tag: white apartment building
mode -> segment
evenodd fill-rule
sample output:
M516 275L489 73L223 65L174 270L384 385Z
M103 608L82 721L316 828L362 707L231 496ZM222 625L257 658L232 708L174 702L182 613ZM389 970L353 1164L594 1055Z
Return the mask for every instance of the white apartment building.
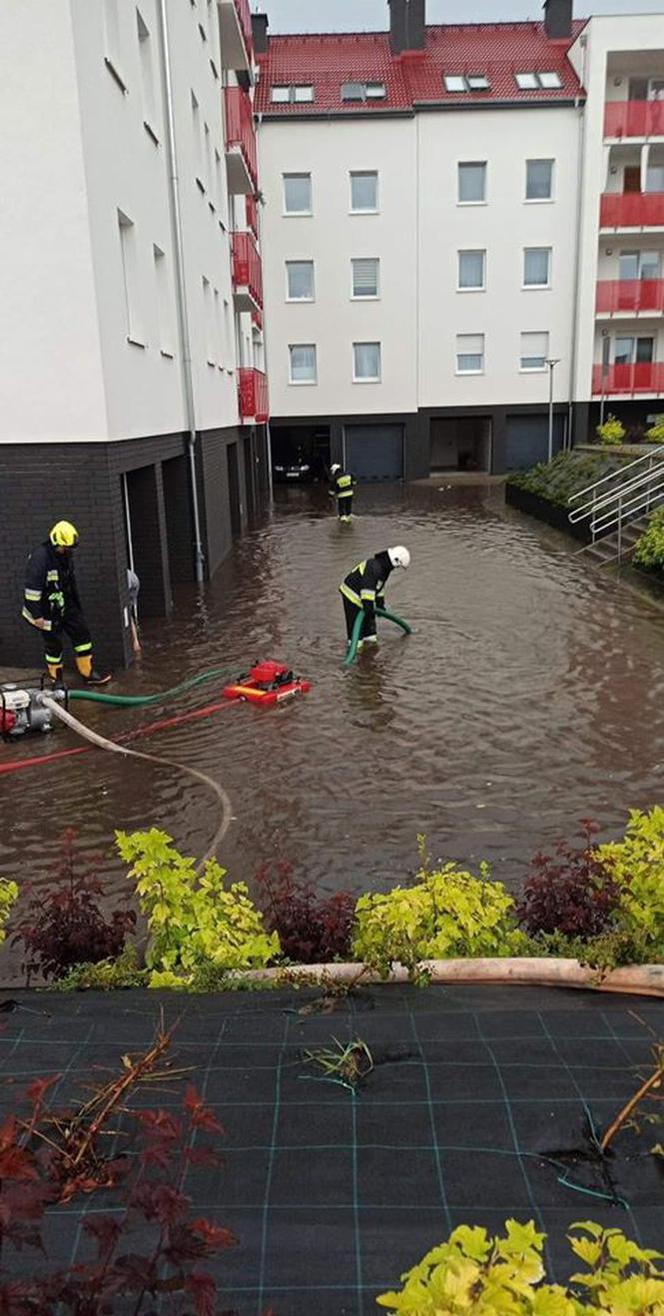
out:
M315 459L345 461L360 478L417 478L445 469L513 470L547 457L551 383L555 448L586 439L606 407L637 429L664 406L664 16L573 19L572 0L546 0L543 22L426 26L424 0L390 0L390 33L268 37L265 24L256 26L264 262L274 453L301 447Z
M2 337L0 360L0 474L7 497L0 549L6 593L0 664L36 660L34 638L19 618L25 556L62 516L75 522L83 540L79 564L82 591L103 661L121 662L130 658L126 568L131 563L140 576L142 615L167 615L172 607L172 584L210 576L261 502L267 486L267 390L263 371L261 266L257 237L256 143L252 109L254 69L249 0L8 0L0 8L2 200L0 204Z

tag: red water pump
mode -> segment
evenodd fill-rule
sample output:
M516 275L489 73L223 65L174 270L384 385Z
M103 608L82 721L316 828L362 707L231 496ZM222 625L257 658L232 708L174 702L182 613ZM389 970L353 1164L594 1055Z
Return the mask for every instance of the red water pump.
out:
M245 700L266 705L274 705L310 691L312 687L310 682L294 675L287 666L273 661L266 661L255 664L247 674L239 677L236 683L226 686L222 692L224 698Z
M43 702L44 693L48 693L56 701L66 703L66 692L62 690L44 691L43 683L39 688L23 688L13 683L0 684L0 737L6 741L13 741L29 732L49 732L52 728L52 712Z

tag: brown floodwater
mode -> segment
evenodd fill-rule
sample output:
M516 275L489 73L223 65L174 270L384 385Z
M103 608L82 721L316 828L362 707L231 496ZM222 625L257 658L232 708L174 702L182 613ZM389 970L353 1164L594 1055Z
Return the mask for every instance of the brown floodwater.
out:
M567 537L505 506L502 487L441 489L430 487L360 488L353 525L338 525L323 489L279 489L271 517L242 540L202 596L180 588L172 620L145 623L143 664L115 682L118 692L157 691L214 665L239 674L258 658L282 659L314 682L310 695L274 710L231 704L219 715L153 736L139 747L197 766L223 783L232 800L234 820L219 857L234 877L251 880L262 860L283 859L330 891L345 885L360 890L388 886L414 872L417 833L426 833L431 853L474 867L484 858L511 889L519 889L530 855L560 836L572 837L581 817L597 818L605 835L618 833L630 808L660 801L664 715L664 612L649 596L590 567ZM22 880L42 879L57 852L57 836L67 824L78 828L83 849L111 852L114 828L163 827L187 853L203 854L217 825L217 804L205 789L170 768L155 768L96 752L1 779L0 873ZM412 569L392 574L388 603L415 627L410 639L384 622L378 651L362 657L353 670L342 670L345 636L338 582L359 559L397 542L412 549ZM115 710L78 702L75 713L110 737L159 717L161 709ZM51 737L0 748L0 761L75 744L75 736L60 728ZM218 681L163 709L192 708L217 698ZM121 890L125 881L120 864L111 856L104 867L109 891Z

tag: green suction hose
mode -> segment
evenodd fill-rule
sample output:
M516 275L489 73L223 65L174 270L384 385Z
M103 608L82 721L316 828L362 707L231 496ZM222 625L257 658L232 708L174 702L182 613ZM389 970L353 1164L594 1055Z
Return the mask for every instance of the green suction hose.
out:
M359 610L354 625L351 639L344 662L344 667L349 668L355 661L364 618L363 610ZM376 616L391 621L401 628L407 634L412 634L412 628L408 623L397 615L385 610L376 609Z
M166 691L157 694L137 696L105 694L97 691L82 689L73 689L69 691L69 700L85 700L108 705L124 707L137 707L160 703L176 698L187 691L214 679L233 677L233 673L227 669L215 668L189 679Z

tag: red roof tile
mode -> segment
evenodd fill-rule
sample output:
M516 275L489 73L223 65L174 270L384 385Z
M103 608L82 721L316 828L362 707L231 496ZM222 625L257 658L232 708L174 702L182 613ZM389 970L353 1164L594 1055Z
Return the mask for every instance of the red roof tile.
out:
M261 73L254 106L258 112L288 117L298 117L324 112L380 114L385 111L411 111L416 104L433 102L461 107L470 103L494 103L503 101L554 102L576 96L581 87L566 53L585 23L577 20L570 41L550 41L541 22L427 26L425 51L396 56L391 51L388 33L329 34L276 36L269 39L268 53L258 57ZM383 82L387 92L384 99L362 103L341 101L341 83L353 80ZM444 85L443 74L486 74L491 84L490 92L448 93ZM515 72L557 71L563 86L554 90L523 91L515 84ZM291 84L315 86L314 103L275 104L270 101L270 87Z

